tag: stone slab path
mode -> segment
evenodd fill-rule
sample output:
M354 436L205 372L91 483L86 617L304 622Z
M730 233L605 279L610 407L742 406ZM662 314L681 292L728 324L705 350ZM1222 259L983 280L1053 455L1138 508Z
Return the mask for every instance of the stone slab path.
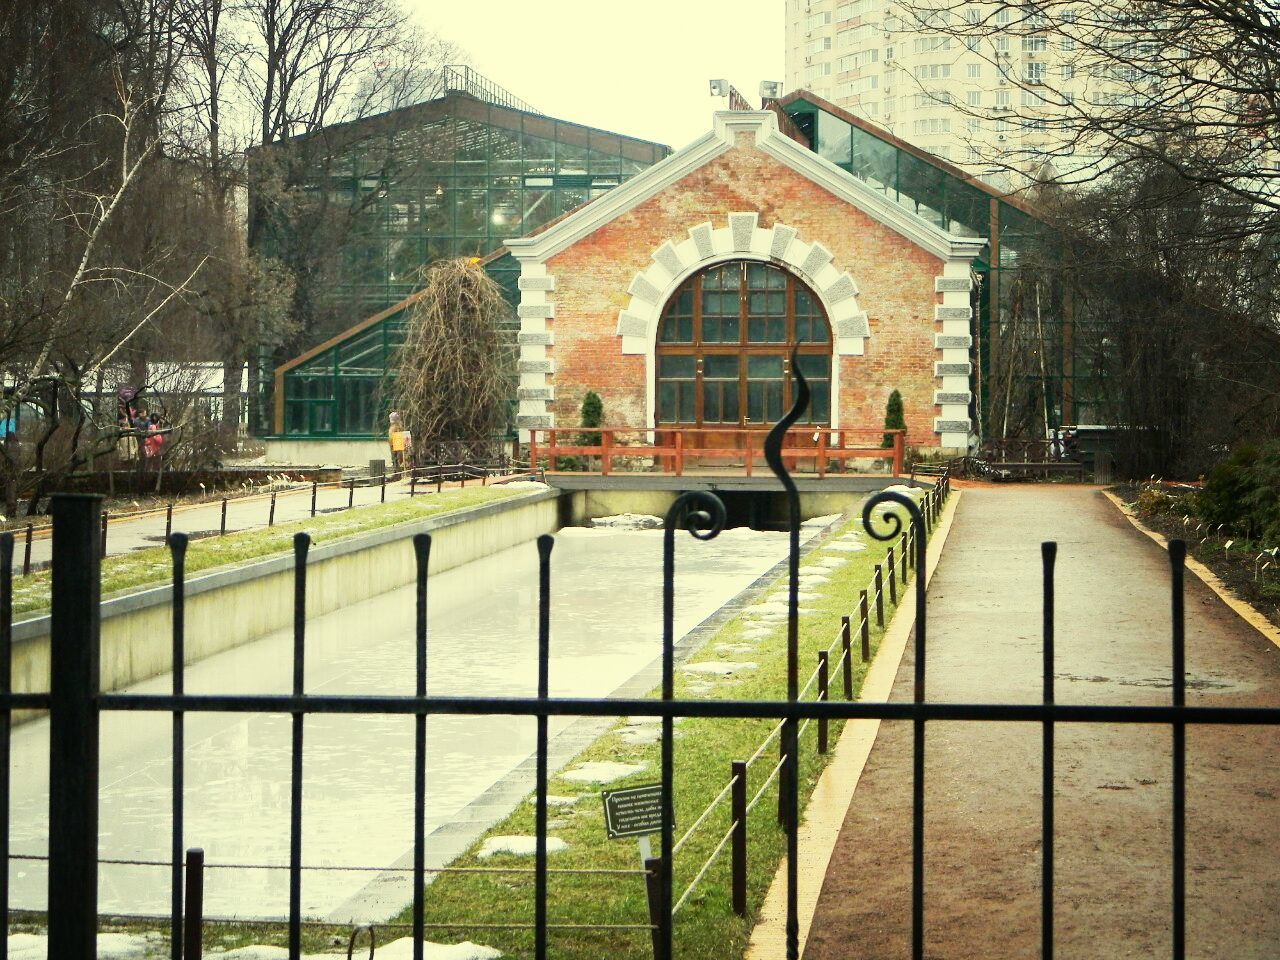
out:
M929 590L928 692L930 699L955 702L1037 702L1041 695L1041 540L1058 541L1056 696L1063 703L1164 704L1170 699L1169 583L1167 554L1140 533L1094 488L1031 486L966 490L948 545ZM1039 956L1041 729L1031 724L933 722L926 739L926 957L1022 958ZM1055 946L1062 958L1169 957L1171 884L1170 803L1171 736L1167 727L1062 724L1056 730ZM1280 728L1190 727L1187 733L1187 957L1244 959L1280 957ZM804 952L806 960L910 956L911 727L886 721L880 731L837 841ZM1280 706L1280 650L1242 620L1190 574L1186 592L1188 704ZM910 699L914 656L910 644L895 680L893 700Z

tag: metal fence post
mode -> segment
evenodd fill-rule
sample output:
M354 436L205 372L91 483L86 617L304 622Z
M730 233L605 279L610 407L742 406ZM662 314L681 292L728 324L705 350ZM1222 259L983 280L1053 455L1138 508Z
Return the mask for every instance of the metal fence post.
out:
M221 503L221 512L219 536L224 536L226 532L227 504L227 498L224 496Z
M348 509L352 509L354 502L354 496L355 482L354 478L349 481L349 490Z
M897 597L896 574L896 570L897 566L893 546L890 546L887 551L885 563L888 577L888 584L890 601L896 607L898 601Z
M651 928L651 937L655 960L663 960L663 939L664 935L663 910L661 903L661 879L662 861L659 856L644 860L646 890L649 921Z
M23 576L29 575L31 570L31 558L33 538L33 524L29 523L26 526L23 566Z
M842 616L841 644L842 648L844 696L846 700L853 700L852 656L851 641L851 625L849 616Z
M104 511L101 516L100 525L100 538L99 557L105 557L107 553L108 520L108 513Z
M861 621L860 629L861 651L861 656L864 663L869 661L870 656L869 623L869 608L867 590L860 590L859 610Z
M277 495L274 491L271 496L269 512L268 525L270 527L274 526L274 521L276 509Z
M818 671L817 675L818 689L818 700L824 702L829 699L829 656L827 651L818 651ZM817 749L819 753L827 753L828 744L829 720L824 716L817 719Z
M166 508L165 542L167 543L172 533L173 504L169 503Z
M53 523L51 645L48 904L61 907L48 913L48 954L61 960L92 960L96 957L98 824L98 772L99 721L96 703L99 680L99 628L102 498L92 495L55 494L52 499Z
M883 628L884 624L883 581L882 567L879 563L874 566L874 583L876 607L877 623L879 627Z
M200 848L190 848L186 852L185 899L183 936L183 960L202 960L203 887L204 851Z
M314 480L313 479L311 495L311 499L310 514L313 519L316 515L317 501L318 481Z
M905 589L908 579L907 571L908 567L908 559L907 555L909 552L907 535L905 533L901 540L901 555L900 559L901 567L901 582Z
M734 825L731 853L731 868L732 908L737 915L745 917L747 908L747 766L745 762L733 761L731 765L732 788L731 793L731 818Z

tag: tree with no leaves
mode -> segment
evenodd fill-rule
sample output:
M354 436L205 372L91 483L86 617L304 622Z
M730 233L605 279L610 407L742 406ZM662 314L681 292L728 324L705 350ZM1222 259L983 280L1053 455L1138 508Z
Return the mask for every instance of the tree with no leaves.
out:
M426 270L423 289L409 309L406 340L391 362L395 378L388 391L394 409L399 411L417 446L440 441L486 441L503 426L512 384L510 349L500 341L499 324L511 311L499 288L478 263L461 259L439 261Z

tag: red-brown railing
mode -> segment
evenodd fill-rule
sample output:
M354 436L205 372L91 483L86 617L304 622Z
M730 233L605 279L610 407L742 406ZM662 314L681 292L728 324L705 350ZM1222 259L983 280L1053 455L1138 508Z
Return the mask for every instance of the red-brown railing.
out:
M540 460L547 460L547 471L590 472L585 465L560 462L569 457L599 457L599 472L606 476L620 472L652 472L650 466L643 470L614 470L614 460L620 458L651 460L662 472L682 476L689 461L716 460L715 467L742 466L746 476L752 476L755 465L765 466L763 451L765 432L738 428L575 428L531 429L528 453L532 470L538 470ZM797 464L813 459L815 474L825 477L833 461L837 472L845 470L851 460L890 459L893 477L902 475L905 443L904 430L885 430L872 440L864 435L860 446L851 431L822 427L805 427L787 431L781 455ZM893 447L878 446L883 434L892 435ZM599 444L582 442L599 434Z

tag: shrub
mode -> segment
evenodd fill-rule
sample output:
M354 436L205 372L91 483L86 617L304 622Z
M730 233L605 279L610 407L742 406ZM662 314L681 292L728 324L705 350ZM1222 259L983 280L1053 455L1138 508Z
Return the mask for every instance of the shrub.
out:
M1273 440L1258 446L1243 445L1235 449L1228 459L1213 468L1206 479L1199 498L1200 516L1212 526L1221 524L1251 540L1261 540L1267 543L1280 543L1280 440Z
M902 397L900 391L894 389L887 400L884 426L886 430L906 429ZM893 435L886 433L883 437L882 447L889 448L893 446Z
M582 427L599 427L603 420L603 404L599 395L593 391L588 391L584 397L581 406L580 423ZM587 432L582 435L582 445L599 445L601 441L601 434L597 432Z
M1178 517L1199 515L1199 506L1198 497L1194 494L1176 494L1169 491L1158 481L1141 484L1136 502L1139 512L1146 515L1160 514Z

